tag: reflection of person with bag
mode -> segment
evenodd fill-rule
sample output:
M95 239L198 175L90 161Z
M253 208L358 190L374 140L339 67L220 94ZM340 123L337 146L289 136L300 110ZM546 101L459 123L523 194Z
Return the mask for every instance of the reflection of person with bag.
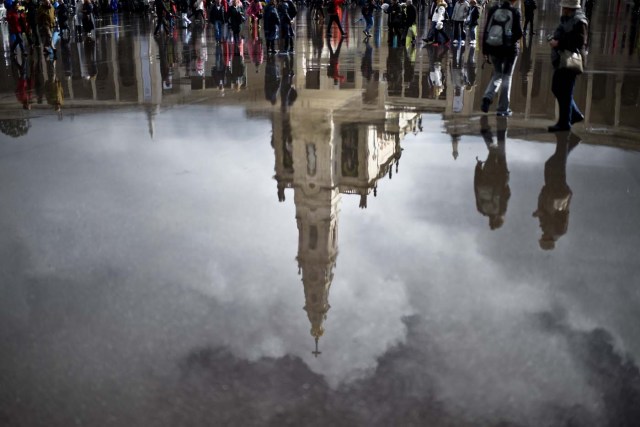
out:
M557 141L555 153L545 162L544 171L544 185L541 190L538 200L538 207L532 216L539 219L540 227L543 233L539 241L541 249L548 250L553 249L557 240L568 231L569 208L572 196L572 192L566 181L566 164L568 155L573 148L581 141L575 134L564 132L556 134Z
M585 119L572 98L577 75L582 72L582 60L584 56L588 33L588 21L580 6L580 0L562 0L561 4L562 10L560 23L549 42L552 52L552 64L554 68L552 83L552 91L558 102L559 110L558 122L548 128L548 132L566 131L571 129L572 125ZM575 61L577 55L581 56L579 61Z
M63 93L62 85L56 74L55 65L55 61L48 61L47 64L47 80L45 84L45 93L46 99L48 104L52 106L56 112L60 112L62 107L64 98Z
M511 195L509 184L509 172L506 159L506 143L507 119L503 117L497 118L497 143L493 141L493 135L486 116L481 117L481 133L489 151L487 159L483 162L476 158L477 162L474 175L474 188L477 210L483 215L489 217L489 225L492 230L499 228L503 225L509 199Z

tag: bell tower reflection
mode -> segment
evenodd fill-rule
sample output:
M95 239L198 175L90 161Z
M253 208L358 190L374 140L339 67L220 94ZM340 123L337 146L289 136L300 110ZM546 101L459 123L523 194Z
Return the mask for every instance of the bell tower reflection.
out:
M394 164L397 170L401 152L400 142L406 133L417 130L420 123L420 115L415 113L392 113L384 111L372 111L370 118L364 119L359 115L357 119L351 119L345 114L323 110L300 111L295 108L273 113L273 127L272 144L275 154L275 176L278 198L283 203L286 199L285 189L293 189L296 212L296 221L299 234L297 255L298 271L303 284L305 302L304 306L310 326L310 333L315 341L315 350L311 353L316 357L320 356L319 342L325 331L324 324L330 309L329 296L338 254L338 223L342 194L359 196L359 206L366 209L368 196L372 191L375 197L378 180L387 175L391 178Z

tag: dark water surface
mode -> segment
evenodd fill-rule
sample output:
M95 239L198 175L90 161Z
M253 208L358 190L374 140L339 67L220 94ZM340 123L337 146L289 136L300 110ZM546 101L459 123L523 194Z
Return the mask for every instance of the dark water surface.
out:
M512 90L512 119L479 113L481 94L491 75L479 52L468 49L388 48L380 31L366 44L355 9L344 15L350 37L324 39L323 29L299 14L295 56L257 56L249 32L239 57L231 44L216 45L211 29L153 39L153 21L127 14L99 19L95 40L60 46L55 64L31 54L24 67L7 56L0 66L0 342L0 424L13 426L132 425L166 426L197 425L636 426L640 421L640 265L640 157L637 139L640 91L636 19L631 5L598 3L594 11L589 71L579 78L575 97L588 118L570 134L547 134L555 115L546 37L557 21L557 5L539 2L538 33L521 55ZM33 82L31 110L24 110L16 96L21 77ZM57 81L61 83L63 106L55 112Z

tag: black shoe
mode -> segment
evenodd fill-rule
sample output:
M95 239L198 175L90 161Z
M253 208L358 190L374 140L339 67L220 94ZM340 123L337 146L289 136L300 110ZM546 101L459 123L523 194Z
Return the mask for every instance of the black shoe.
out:
M580 113L576 113L572 115L571 120L571 124L575 124L584 121L584 115Z
M489 111L489 107L492 101L489 98L483 97L481 107L481 111L485 113L486 113Z
M571 126L555 124L556 125L550 126L548 128L548 132L558 132L569 131L571 130Z

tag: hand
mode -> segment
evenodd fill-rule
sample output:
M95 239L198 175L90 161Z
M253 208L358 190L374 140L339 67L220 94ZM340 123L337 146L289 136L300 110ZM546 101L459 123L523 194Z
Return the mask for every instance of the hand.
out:
M558 40L554 39L551 39L549 42L550 47L555 48L557 47L559 43Z

